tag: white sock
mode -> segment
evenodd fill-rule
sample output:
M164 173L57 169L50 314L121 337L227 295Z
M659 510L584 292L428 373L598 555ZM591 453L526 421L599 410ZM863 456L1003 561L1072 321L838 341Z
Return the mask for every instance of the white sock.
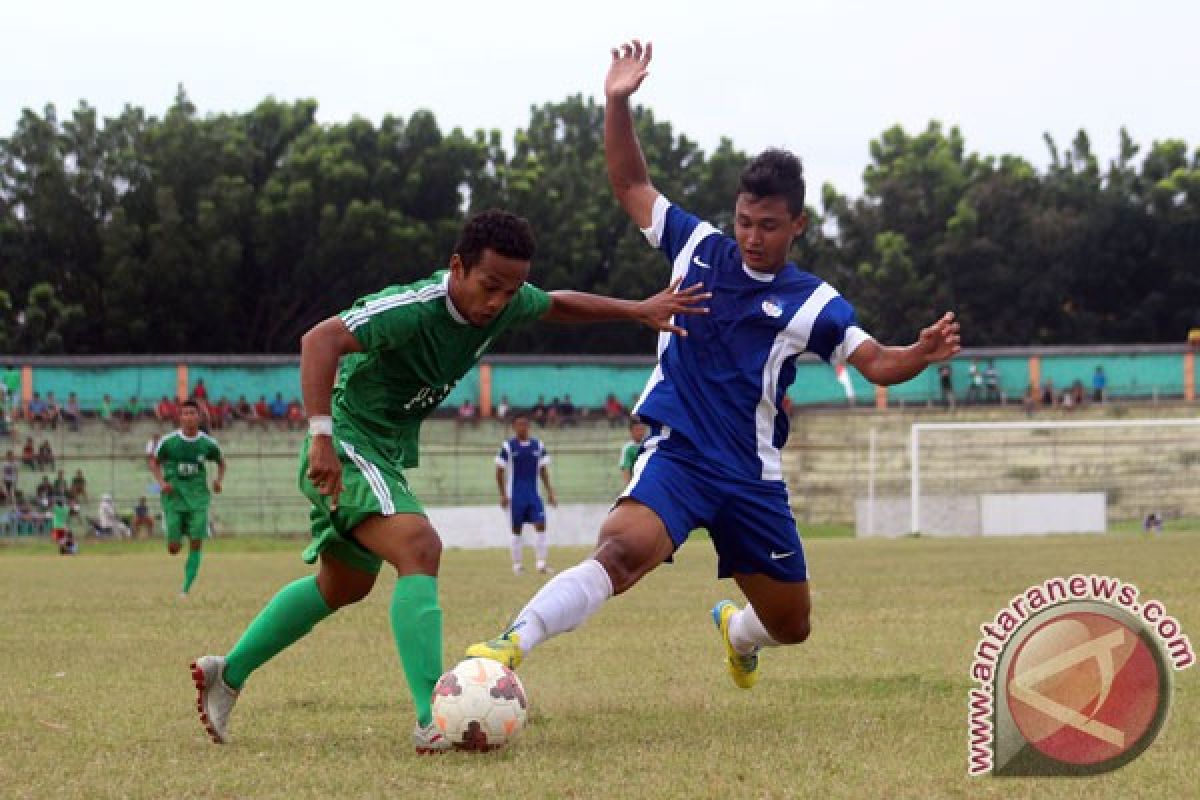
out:
M731 617L728 628L730 642L735 650L740 654L747 655L762 647L780 646L778 642L773 639L764 627L752 605L747 603L745 607L737 612Z
M510 545L511 556L514 567L519 567L522 563L522 539L520 535L513 535Z
M604 567L594 559L588 559L558 574L541 588L518 615L510 630L518 634L520 649L525 653L552 636L575 629L596 612L613 593L612 583Z
M546 563L548 552L547 532L542 531L540 532L535 532L535 549L536 557L539 568L544 567Z

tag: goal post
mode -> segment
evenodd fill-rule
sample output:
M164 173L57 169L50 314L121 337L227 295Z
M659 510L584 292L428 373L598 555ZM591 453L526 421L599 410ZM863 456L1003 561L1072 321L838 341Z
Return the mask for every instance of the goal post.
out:
M974 452L940 465L946 479L963 485L954 491L982 495L990 491L1046 491L1046 482L1056 490L1114 493L1114 487L1143 491L1155 497L1171 496L1184 514L1200 514L1200 418L1168 418L1162 419L1068 420L985 422L912 423L909 432L909 533L921 532L923 502L931 496L923 479L922 447L936 434L949 434L958 446L967 441ZM995 469L996 455L980 448L1001 448L1007 475L988 475L988 469ZM989 486L991 476L1000 487ZM1030 484L1013 488L1012 483Z

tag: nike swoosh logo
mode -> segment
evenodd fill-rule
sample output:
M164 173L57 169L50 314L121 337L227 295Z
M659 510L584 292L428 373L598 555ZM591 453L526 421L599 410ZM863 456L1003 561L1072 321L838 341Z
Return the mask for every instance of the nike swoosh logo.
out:
M709 269L712 267L700 259L695 255L692 260L693 263L698 266L705 269Z
M779 560L794 555L795 551L790 551L782 553L778 553L773 551L770 554L770 558L773 560Z

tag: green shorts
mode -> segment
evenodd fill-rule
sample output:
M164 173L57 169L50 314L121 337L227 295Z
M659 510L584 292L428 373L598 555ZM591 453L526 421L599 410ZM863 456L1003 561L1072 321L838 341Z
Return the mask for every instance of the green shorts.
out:
M178 543L185 536L194 541L210 538L208 520L208 508L175 510L163 508L163 516L166 538L169 543Z
M425 514L423 507L411 491L401 469L370 454L361 452L350 443L335 439L335 446L342 465L343 490L338 498L336 511L329 512L329 499L320 493L307 477L310 438L306 438L300 456L298 478L300 491L311 501L310 522L312 541L302 555L305 562L314 564L321 553L327 553L348 566L374 574L378 573L383 561L356 541L352 531L370 516L403 513Z

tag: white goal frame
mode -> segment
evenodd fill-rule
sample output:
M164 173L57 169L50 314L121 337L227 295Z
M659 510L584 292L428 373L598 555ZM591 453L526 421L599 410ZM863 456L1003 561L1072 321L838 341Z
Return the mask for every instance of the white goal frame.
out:
M1053 421L922 423L913 423L910 428L910 533L919 533L920 505L920 435L922 431L972 430L1011 430L1115 428L1164 427L1200 427L1200 418L1167 418L1162 419Z

